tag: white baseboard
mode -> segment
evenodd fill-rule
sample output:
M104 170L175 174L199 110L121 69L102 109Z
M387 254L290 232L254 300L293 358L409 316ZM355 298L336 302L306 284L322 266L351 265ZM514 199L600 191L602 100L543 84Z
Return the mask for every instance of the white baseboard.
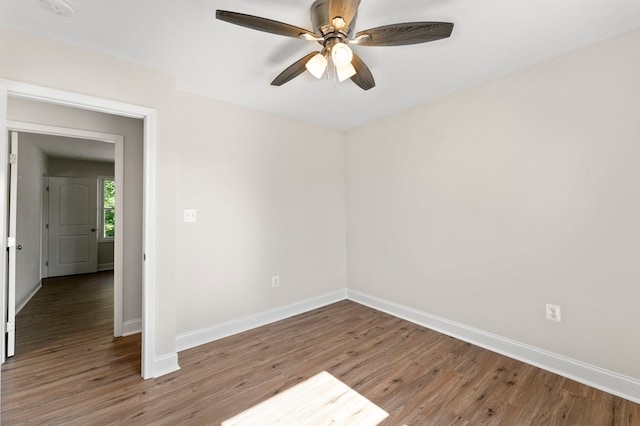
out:
M478 329L352 290L345 289L332 293L224 323L178 335L176 339L176 346L178 352L306 312L346 299L381 311L475 345L543 369L634 402L640 404L640 380L617 373ZM156 377L160 375L157 371L165 371L162 375L180 368L176 361L166 360L164 366L156 371Z
M15 314L17 315L27 304L35 295L42 287L42 280L40 280L34 287L31 292L16 305Z
M176 339L176 345L178 352L204 344L245 331L281 320L325 306L346 299L347 291L345 289L278 308L262 312L235 320L230 321L210 327L200 329L178 335Z
M640 380L594 366L490 333L381 299L351 290L347 290L348 299L450 336L518 360L618 396L636 403L640 403Z
M114 268L114 263L106 263L102 264L98 264L97 269L99 272L102 271L113 270Z
M127 336L140 333L142 332L142 319L134 319L136 320L131 320L123 322L123 331L122 335Z
M180 367L178 363L178 354L174 352L175 353L171 353L156 357L154 360L153 371L153 377L156 378L172 372L180 370Z

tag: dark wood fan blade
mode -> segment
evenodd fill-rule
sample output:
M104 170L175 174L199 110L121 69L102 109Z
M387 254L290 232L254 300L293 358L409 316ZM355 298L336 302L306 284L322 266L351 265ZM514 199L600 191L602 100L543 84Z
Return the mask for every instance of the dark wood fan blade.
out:
M355 16L357 12L360 2L360 0L329 0L329 18L332 19L338 16L343 18L348 26Z
M408 23L401 23L378 27L362 31L357 33L355 38L366 36L356 42L358 45L367 46L392 46L407 45L428 42L445 38L450 36L454 25L453 23L437 22L412 22Z
M297 61L291 65L279 74L271 83L271 85L276 86L280 86L288 82L299 75L303 73L306 69L305 64L318 52L312 52Z
M297 38L302 34L308 34L315 37L315 34L305 29L269 19L251 15L222 10L216 10L216 18L223 21L260 31L262 31L279 35Z
M357 85L365 91L375 87L375 81L373 76L370 70L366 64L354 53L353 55L352 64L356 70L356 74L350 78Z

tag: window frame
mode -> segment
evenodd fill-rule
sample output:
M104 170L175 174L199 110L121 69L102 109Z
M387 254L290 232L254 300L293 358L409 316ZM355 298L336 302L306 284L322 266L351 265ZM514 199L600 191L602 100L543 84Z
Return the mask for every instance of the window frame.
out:
M104 193L104 181L113 181L115 186L115 178L112 176L98 176L98 221L97 219L98 227L98 242L114 242L115 237L104 237L105 228L104 230L105 221L104 223L105 218ZM108 208L109 210L113 210L115 218L117 199L117 186L116 189L116 197L113 208ZM117 231L117 225L116 228Z

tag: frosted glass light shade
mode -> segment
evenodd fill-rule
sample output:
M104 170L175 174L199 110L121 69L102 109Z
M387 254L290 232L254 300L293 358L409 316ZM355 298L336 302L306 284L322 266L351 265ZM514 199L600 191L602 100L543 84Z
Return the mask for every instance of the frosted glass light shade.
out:
M346 44L339 42L334 45L331 50L332 59L335 66L339 68L344 67L350 64L352 60L353 56L353 52Z
M341 67L336 67L337 77L338 75L338 80L341 82L351 77L356 74L356 70L355 69L351 63L349 63L345 66Z
M328 62L326 57L320 53L318 53L311 58L305 65L306 69L316 78L321 78L327 68Z

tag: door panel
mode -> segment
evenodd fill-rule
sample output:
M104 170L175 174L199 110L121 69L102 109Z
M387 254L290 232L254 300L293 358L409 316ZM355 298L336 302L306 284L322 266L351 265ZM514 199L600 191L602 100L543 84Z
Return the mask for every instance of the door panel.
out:
M49 182L49 262L48 277L97 272L97 184L95 179L50 177Z
M16 261L17 207L18 167L17 155L18 155L18 132L10 132L10 177L9 210L9 230L8 253L8 276L7 299L7 335L6 356L11 357L15 355L15 310L16 278Z

